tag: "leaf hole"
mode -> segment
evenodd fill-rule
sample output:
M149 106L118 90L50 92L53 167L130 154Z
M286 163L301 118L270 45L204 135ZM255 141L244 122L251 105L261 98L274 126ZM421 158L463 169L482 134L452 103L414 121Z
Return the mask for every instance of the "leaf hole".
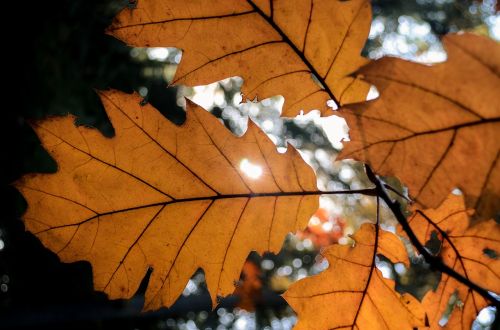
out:
M368 101L373 100L378 98L380 94L377 88L373 85L371 85L367 96L366 99Z
M442 242L439 237L438 232L434 230L431 232L431 236L429 240L425 243L425 247L429 252L430 253L435 256L439 255L440 252L442 247Z
M459 299L457 290L454 293L450 295L447 306L440 319L438 323L441 327L444 327L448 322L455 307L461 308L463 306L463 302Z
M483 253L488 257L495 260L498 259L498 253L494 250L488 248L484 248L486 249L483 249Z

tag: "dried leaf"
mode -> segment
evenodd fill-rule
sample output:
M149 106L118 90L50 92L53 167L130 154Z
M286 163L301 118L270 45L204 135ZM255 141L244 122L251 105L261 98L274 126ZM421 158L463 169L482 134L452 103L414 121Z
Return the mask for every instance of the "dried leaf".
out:
M424 208L436 208L456 186L465 193L467 206L476 209L479 217L490 218L497 212L500 201L500 123L500 45L488 38L467 34L446 36L443 41L448 53L448 61L442 64L427 66L393 58L383 58L363 68L360 72L366 80L376 85L380 93L380 98L368 103L351 106L339 112L346 118L350 129L351 141L346 144L340 158L352 158L369 163L378 174L397 176L409 189L410 195Z
M295 329L410 329L417 326L423 326L425 317L419 302L408 294L401 295L394 290L394 281L382 277L381 273L375 266L375 256L383 251L394 250L394 255L401 256L402 260L406 259L406 251L402 243L394 244L394 234L380 230L372 224L364 224L353 237L355 241L354 247L338 245L333 245L324 251L324 256L328 259L330 267L318 275L301 280L294 284L285 292L284 297L287 301L298 314L298 323Z
M433 232L437 235L441 242L440 255L444 264L471 281L490 291L500 292L500 244L500 226L493 220L483 221L469 227L469 217L472 211L466 208L462 196L450 195L439 208L427 210L423 213L428 219L419 213L415 213L408 221L412 229L421 243L425 244L430 239ZM470 329L472 323L480 310L486 306L488 302L479 294L463 284L443 273L437 290L428 292L424 298L422 303L428 315L432 329L440 329L439 322L447 308L451 296L456 292L461 302L461 307L455 307L446 326L449 329ZM400 226L399 232L404 235Z
M269 1L212 0L204 1L167 0L163 1L139 1L136 9L123 9L107 32L135 47L176 47L183 50L183 57L172 83L192 86L206 84L236 75L241 76L245 81L242 90L245 97L252 100L256 97L261 99L280 94L285 98L283 116L295 116L302 110L318 109L323 113L327 112L327 100L337 98L342 104L365 101L369 85L358 79L346 76L368 61L359 55L369 33L371 14L369 0L341 1L337 0ZM319 83L314 81L313 74Z
M238 298L238 302L235 306L239 308L248 311L255 311L258 304L262 302L262 286L263 288L261 269L253 262L247 260L244 265L242 271L240 280L236 289L234 293Z
M182 292L188 280L199 267L203 268L212 299L232 293L244 262L250 251L279 251L284 236L289 232L304 227L318 206L318 195L305 195L303 191L317 191L314 173L291 145L285 154L279 154L274 144L251 121L245 135L238 139L208 112L188 102L187 119L181 127L172 124L150 105L140 106L140 96L111 91L100 94L116 133L113 138L106 138L95 129L75 126L73 116L48 118L33 125L44 146L59 165L55 174L33 174L24 177L15 184L30 204L23 218L27 229L33 233L65 262L87 260L92 264L95 289L106 292L110 298L129 298L135 293L148 268L153 268L146 294L145 309L149 310L171 305ZM262 172L258 178L240 166L243 162L251 165L253 170Z

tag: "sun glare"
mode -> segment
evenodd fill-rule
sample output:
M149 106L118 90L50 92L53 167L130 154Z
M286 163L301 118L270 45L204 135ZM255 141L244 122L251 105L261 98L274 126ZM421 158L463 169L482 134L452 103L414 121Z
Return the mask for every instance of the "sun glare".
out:
M249 160L245 158L240 163L240 169L249 177L253 179L255 179L259 178L262 174L262 169L260 166L252 164Z

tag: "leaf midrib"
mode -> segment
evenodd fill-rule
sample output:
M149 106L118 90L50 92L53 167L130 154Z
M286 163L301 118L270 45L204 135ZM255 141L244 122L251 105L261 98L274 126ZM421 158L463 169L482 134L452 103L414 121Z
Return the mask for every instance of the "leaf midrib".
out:
M500 117L496 117L494 118L486 119L459 124L437 129L419 132L414 133L400 138L392 139L381 140L364 146L360 148L350 152L343 156L344 159L360 151L370 148L375 145L383 143L397 143L423 135L435 134L452 130L456 131L463 128L476 126L483 125L500 122ZM364 118L362 114L354 114L358 117ZM370 119L378 120L374 118Z
M251 198L274 197L300 196L327 195L338 195L357 194L374 195L376 190L369 188L367 189L350 190L330 191L303 191L281 192L254 193L204 196L169 200L169 201L153 203L116 210L101 213L97 213L93 216L77 223L67 224L52 227L35 233L38 234L52 230L66 227L77 226L96 218L113 214L131 211L146 208L158 206L166 206L171 204L180 203L209 200L213 201L222 199Z

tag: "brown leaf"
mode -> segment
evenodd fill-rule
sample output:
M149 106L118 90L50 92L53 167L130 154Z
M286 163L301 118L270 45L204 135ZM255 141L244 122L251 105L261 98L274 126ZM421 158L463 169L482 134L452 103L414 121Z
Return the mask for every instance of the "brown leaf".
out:
M26 176L15 184L30 204L23 218L27 229L33 233L65 262L88 260L92 265L95 289L106 292L111 299L132 297L149 268L153 268L146 294L145 309L149 310L171 305L181 293L190 277L200 267L204 269L209 290L213 301L232 292L249 251L279 251L284 236L289 232L304 227L318 206L318 195L306 195L303 191L317 191L314 173L291 145L285 154L279 154L274 144L251 121L245 136L237 138L209 113L189 102L186 122L180 126L172 124L150 105L140 106L140 96L111 91L101 93L101 98L117 135L107 139L95 129L75 126L73 116L49 118L33 125L43 145L59 165L55 174L34 174ZM262 171L260 178L241 169L242 161Z
M424 325L424 314L418 301L408 294L401 295L394 290L394 281L382 277L381 273L375 266L375 256L383 251L393 250L394 255L401 256L402 260L406 259L406 251L402 243L394 244L393 233L382 231L372 224L364 224L353 237L355 241L354 247L338 245L333 245L324 251L324 256L329 260L330 267L318 275L301 280L294 284L285 292L284 297L287 301L298 314L298 323L295 329L411 329L415 327Z
M346 119L350 128L351 141L346 144L340 158L352 158L369 163L378 174L397 176L409 189L410 195L424 208L437 207L456 186L465 193L467 206L476 209L479 217L488 218L497 213L500 200L500 164L499 160L500 140L500 45L490 39L470 34L446 36L443 41L448 53L448 61L442 64L427 66L393 58L383 58L361 69L361 73L366 80L376 85L380 92L380 98L368 103L350 106L340 112Z
M444 264L451 268L471 281L490 291L500 292L500 244L500 226L493 220L483 221L469 227L469 217L472 211L466 208L463 197L461 196L450 195L439 208L427 210L423 213L426 217L419 213L415 213L408 221L417 238L424 244L430 239L433 232L437 235L441 242L440 255ZM431 328L436 329L440 328L438 323L446 309L451 296L456 292L463 305L454 309L445 328L452 329L470 329L472 323L480 310L486 306L487 302L482 296L463 284L443 273L440 283L436 291L429 291L424 298L422 303L429 317ZM398 231L404 235L400 226Z
M371 8L368 0L341 1L337 0L267 1L216 0L196 2L180 0L139 1L136 9L123 9L107 32L135 47L176 47L183 50L183 56L173 81L174 84L201 85L237 75L246 80L241 90L247 99L262 99L275 95L282 95L286 101L283 108L283 116L295 116L302 110L318 109L325 114L328 108L325 102L335 98L342 103L365 101L369 85L360 80L346 76L368 61L359 55L369 33L371 17ZM313 81L312 74L320 83Z
M240 280L238 285L236 288L234 293L239 299L236 307L243 309L247 311L255 311L258 304L262 302L262 288L261 269L253 262L247 260L244 265L242 271Z

